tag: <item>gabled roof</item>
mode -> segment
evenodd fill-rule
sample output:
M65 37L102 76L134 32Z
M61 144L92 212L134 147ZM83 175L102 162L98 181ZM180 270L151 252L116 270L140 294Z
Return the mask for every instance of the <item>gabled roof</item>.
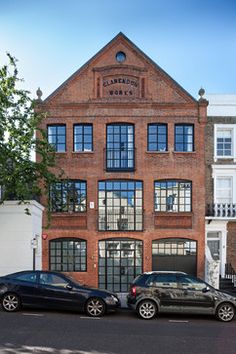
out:
M112 45L119 40L123 40L139 54L145 60L154 67L157 71L161 73L164 78L169 82L171 82L175 86L177 90L182 91L189 99L195 103L198 101L179 84L167 73L157 64L140 49L128 38L121 32L120 32L109 42L90 59L81 67L75 72L64 82L54 91L42 102L47 103L62 90L65 86L82 72L105 51Z

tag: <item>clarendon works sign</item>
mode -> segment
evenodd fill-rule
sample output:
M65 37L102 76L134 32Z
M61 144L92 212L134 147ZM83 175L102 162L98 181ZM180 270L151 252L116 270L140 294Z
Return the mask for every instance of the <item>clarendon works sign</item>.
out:
M115 97L116 96L137 97L138 93L138 87L139 85L138 78L133 77L129 76L123 76L119 75L121 76L114 76L110 77L110 76L103 79L103 96Z

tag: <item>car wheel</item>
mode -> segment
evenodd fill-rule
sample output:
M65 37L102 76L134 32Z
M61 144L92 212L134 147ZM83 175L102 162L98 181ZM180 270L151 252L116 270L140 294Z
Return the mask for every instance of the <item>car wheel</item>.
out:
M156 316L157 312L157 307L155 303L153 301L149 300L143 300L138 306L137 311L140 317L147 320L151 319Z
M4 311L11 312L18 311L20 308L20 299L17 295L12 293L8 293L3 296L1 304Z
M221 321L225 322L229 322L229 321L233 320L235 313L235 308L232 304L228 303L223 303L219 305L216 311L216 317Z
M99 317L104 315L106 308L105 304L102 299L96 298L92 298L88 300L86 304L86 312L89 316L94 317Z

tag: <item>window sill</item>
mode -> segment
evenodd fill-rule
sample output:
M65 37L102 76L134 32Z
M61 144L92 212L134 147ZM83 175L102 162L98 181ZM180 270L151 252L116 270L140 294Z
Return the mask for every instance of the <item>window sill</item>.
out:
M94 154L94 151L74 151L70 152L74 155L77 155L82 154L80 155L87 154Z
M115 233L121 233L125 232L123 233L137 232L141 232L145 231L143 229L141 230L109 230L111 229L107 230L102 230L98 229L98 232L102 232L106 233L110 232L110 233L114 232Z
M234 156L215 156L214 159L214 161L221 160L234 160L235 163L236 161L236 157Z
M83 216L87 216L87 212L86 211L84 212L63 212L59 211L61 212L51 212L51 217L74 217Z
M150 154L168 154L171 152L169 151L147 151L149 150L145 151L145 153Z
M196 154L196 151L173 151L173 154L177 154L175 155L182 154Z
M170 212L166 211L154 211L154 215L157 216L168 216L166 215L171 216L192 216L193 214L193 212L192 211L188 212L180 212L168 211Z

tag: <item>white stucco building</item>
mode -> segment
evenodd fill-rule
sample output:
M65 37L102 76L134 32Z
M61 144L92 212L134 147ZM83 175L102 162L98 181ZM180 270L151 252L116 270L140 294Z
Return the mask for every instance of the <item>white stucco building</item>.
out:
M29 269L41 269L42 265L42 250L41 246L42 234L42 213L44 208L36 201L30 201L29 204L21 204L19 205L17 201L5 201L4 204L0 205L0 276L14 272ZM25 209L28 208L30 215L26 214Z
M234 246L236 238L236 143L236 94L226 95L209 94L205 96L209 102L207 114L208 120L206 130L206 197L207 201L206 228L206 263L219 262L219 267L218 277L225 278L227 266L235 268L236 264L236 250ZM207 260L209 253L213 259ZM209 281L207 273L205 279ZM217 266L213 266L214 270Z

